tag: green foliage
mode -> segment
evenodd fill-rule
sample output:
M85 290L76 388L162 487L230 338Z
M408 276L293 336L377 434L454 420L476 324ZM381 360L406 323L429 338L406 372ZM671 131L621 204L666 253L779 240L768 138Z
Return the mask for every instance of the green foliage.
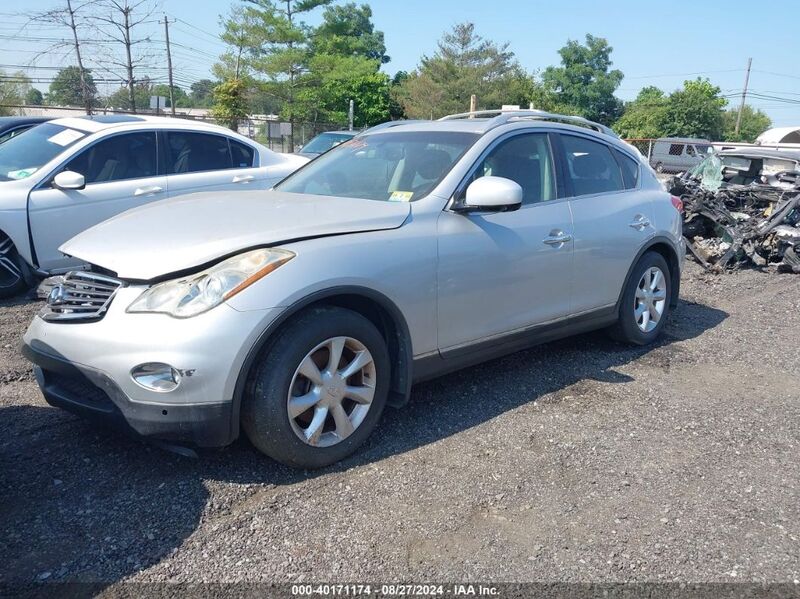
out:
M581 115L592 120L605 124L611 124L622 114L622 102L613 95L623 79L622 71L610 69L612 63L610 56L613 49L605 39L587 34L585 45L571 39L559 51L561 58L561 66L557 67L553 66L546 68L541 78L545 89L555 96L548 98L568 112Z
M213 89L218 84L209 79L202 79L191 84L189 97L191 106L204 108L212 106L213 101Z
M314 79L314 84L305 87L298 95L297 115L304 120L312 122L324 122L345 125L348 121L349 99L354 100L354 126L361 128L390 120L389 95L390 81L388 76L378 70L380 62L357 56L341 56L324 54L313 57L309 62L310 72L308 77Z
M190 107L192 104L189 97L184 90L176 86L173 86L173 97L176 107ZM170 108L170 103L169 84L159 84L152 87L152 95L161 96L166 98L165 108ZM137 107L141 108L149 106L149 97L146 104L142 105L137 102Z
M46 98L48 104L63 106L83 106L84 104L79 66L69 66L59 70L56 76L49 86ZM85 69L84 76L90 97L93 105L97 105L97 89L90 71Z
M386 54L386 49L383 32L375 30L372 21L372 10L369 5L363 4L359 6L354 3L348 3L343 5L326 7L323 13L323 23L315 29L311 37L309 49L312 55L326 54L343 56L347 57L358 56L378 61L382 64L388 63L391 59Z
M240 79L231 79L221 83L214 88L213 93L214 103L211 109L212 116L220 123L234 130L236 130L240 121L247 118L249 110L248 109L247 88L244 82Z
M25 97L31 87L29 78L23 72L17 72L13 73L9 76L0 69L0 116L4 116L13 114L13 109L6 106L15 106L22 105Z
M497 108L503 104L527 104L534 94L535 82L521 68L506 44L499 46L475 33L474 23L462 23L456 25L452 31L445 34L439 42L437 50L432 57L423 56L419 68L396 86L394 96L409 118L435 118L447 114L469 110L471 94L476 94L479 109Z
M705 138L713 140L721 139L723 132L723 110L727 102L724 98L720 97L720 88L711 84L709 80L699 78L695 80L685 81L683 89L676 90L669 97L669 104L665 113L663 130L665 136L679 136Z
M136 82L134 86L134 99L136 107L141 108L149 108L150 102L150 96L153 95L153 86L148 77ZM119 88L106 98L106 105L111 108L121 110L131 110L132 108L127 87L124 86Z
M724 112L723 139L727 141L747 142L751 143L755 141L758 136L772 126L771 120L765 113L746 104L743 108L738 136L735 132L735 128L738 112L738 108L732 108Z
M656 138L663 136L665 118L669 102L664 92L654 86L649 86L642 89L634 101L626 103L622 117L614 125L614 129L621 137L629 139Z
M25 95L25 105L40 106L44 103L43 95L41 91L35 88L31 87Z

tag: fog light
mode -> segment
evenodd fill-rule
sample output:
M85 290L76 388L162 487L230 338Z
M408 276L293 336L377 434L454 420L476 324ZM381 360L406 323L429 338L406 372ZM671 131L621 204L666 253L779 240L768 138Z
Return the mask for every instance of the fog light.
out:
M182 377L180 371L167 364L161 363L145 363L133 368L131 372L132 379L141 386L149 390L163 393L172 391L179 386Z

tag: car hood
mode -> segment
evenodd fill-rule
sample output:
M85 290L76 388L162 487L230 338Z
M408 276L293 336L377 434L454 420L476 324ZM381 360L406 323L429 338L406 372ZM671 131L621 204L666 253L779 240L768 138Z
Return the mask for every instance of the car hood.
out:
M145 281L203 266L222 258L252 248L330 235L399 228L411 212L409 204L348 198L254 190L228 193L202 192L150 204L124 212L77 235L59 248L63 253L112 271L120 278Z

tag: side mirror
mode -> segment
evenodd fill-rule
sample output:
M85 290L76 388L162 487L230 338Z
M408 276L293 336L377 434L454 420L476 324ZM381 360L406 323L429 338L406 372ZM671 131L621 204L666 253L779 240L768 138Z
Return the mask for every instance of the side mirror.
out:
M507 178L492 176L484 176L472 182L467 188L465 201L455 209L462 212L481 211L509 211L518 209L522 203L523 191L519 184Z
M53 180L53 186L59 189L66 190L77 190L85 188L85 179L83 175L72 171L63 171L58 173Z

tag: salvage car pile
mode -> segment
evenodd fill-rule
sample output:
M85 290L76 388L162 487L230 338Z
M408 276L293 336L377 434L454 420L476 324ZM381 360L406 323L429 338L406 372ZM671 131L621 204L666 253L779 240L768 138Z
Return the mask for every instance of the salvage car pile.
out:
M760 267L775 264L780 272L800 273L800 161L788 153L760 150L746 153L740 151L723 153L707 158L705 162L692 171L669 181L666 187L672 194L681 198L685 209L684 234L688 249L705 268L719 271L736 268L749 263Z

